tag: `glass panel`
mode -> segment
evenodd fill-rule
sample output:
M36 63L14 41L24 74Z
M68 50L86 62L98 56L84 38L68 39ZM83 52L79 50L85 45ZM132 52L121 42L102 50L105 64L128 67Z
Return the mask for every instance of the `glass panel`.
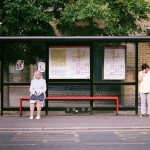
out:
M135 67L136 69L135 62L135 45L131 43L126 44L127 47L126 52L126 80L125 78L124 82L135 82Z
M150 67L150 42L146 42L144 43L139 43L138 46L139 50L138 57L138 63L139 71L141 71L141 66L143 63L147 63Z
M1 79L2 71L1 65L2 61L2 47L0 42L0 112L1 110L1 90L2 86L1 88L2 83Z
M133 85L99 85L94 87L95 91L94 90L94 95L111 96L118 96L119 100L119 106L122 107L135 107L135 86ZM115 105L116 104L112 101L96 101L96 104L108 104L106 105L110 104L111 106L111 104Z
M3 79L4 83L19 83L19 85L13 85L4 86L4 94L3 92L4 97L3 99L4 103L4 107L19 107L19 100L21 96L25 96L30 94L29 91L29 86L22 85L22 83L30 83L31 80L35 71L38 70L42 71L43 76L45 79L45 71L46 51L46 45L43 43L32 42L26 43L21 43L17 42L19 43L8 43L3 46L3 57L5 58L3 64L3 71L2 69L3 75ZM26 103L24 106L29 106L29 102L23 102Z
M44 78L45 76L45 68L46 52L46 48L45 44L41 43L9 43L6 45L4 45L4 68L3 72L4 74L4 83L9 83L7 82L14 83L23 83L30 82L33 76L33 73L38 69L42 69L41 71L43 72ZM43 63L44 65L41 64Z
M1 73L2 75L1 66L1 59L0 62L0 111L1 109ZM0 59L1 57L1 52L0 54Z
M30 77L31 79L30 71L31 73L34 68L31 66L33 65L29 66L25 65L23 70L16 70L16 64L9 64L9 74L8 78L7 78L9 82L16 82L14 83L18 82L16 83L21 82L30 82ZM7 82L6 78L5 77L5 82Z
M133 106L134 108L135 104L135 86L127 85L126 86L122 86L122 93L121 97L122 95L121 104L124 106Z
M94 79L94 82L135 82L135 45L130 43L105 43L101 44L99 43L95 43L93 48L94 50L94 67L93 65L94 72L95 74L93 75ZM114 46L117 45L124 46L126 47L125 54L125 80L104 80L104 47L109 46ZM113 62L118 60L116 55L115 57L114 55ZM122 68L121 67L116 70L119 72L121 72ZM113 67L109 69L111 70L115 65L111 65L113 66ZM110 61L111 62L112 58ZM109 65L109 62L108 63Z
M49 95L64 96L83 96L90 95L90 86L88 85L52 85L54 86L50 85L48 87L48 95L51 96Z
M48 95L51 96L89 96L90 94L90 86L88 85L52 85L54 86L50 85L48 87ZM57 107L55 106L62 107L60 106L65 107L63 106L68 107L82 107L86 106L85 107L89 106L90 102L88 101L52 101L54 102L49 101L49 107Z
M3 92L4 96L4 107L19 107L20 101L20 97L23 96L29 96L30 92L29 91L29 86L4 86L4 94ZM22 105L25 106L29 106L29 101L25 102L22 103L26 103Z

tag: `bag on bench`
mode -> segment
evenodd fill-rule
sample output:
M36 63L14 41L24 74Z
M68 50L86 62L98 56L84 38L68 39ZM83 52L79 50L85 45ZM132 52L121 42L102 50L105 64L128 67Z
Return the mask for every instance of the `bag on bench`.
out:
M43 101L44 99L44 93L42 93L39 95L32 94L30 97L30 100L36 100Z

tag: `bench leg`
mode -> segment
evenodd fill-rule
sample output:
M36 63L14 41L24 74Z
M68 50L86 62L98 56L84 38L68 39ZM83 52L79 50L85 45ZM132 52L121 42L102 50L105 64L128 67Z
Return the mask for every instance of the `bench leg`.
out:
M118 106L119 108L118 104L119 106L118 97L116 100L116 115L118 115Z
M20 116L22 116L22 99L20 99Z
M48 101L46 99L45 106L45 113L47 117L48 114Z

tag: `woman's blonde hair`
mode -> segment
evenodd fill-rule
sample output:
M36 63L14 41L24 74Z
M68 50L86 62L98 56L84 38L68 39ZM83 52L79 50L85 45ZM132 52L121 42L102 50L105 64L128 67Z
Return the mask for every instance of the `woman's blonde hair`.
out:
M39 71L35 71L34 74L33 79L37 79L36 74L39 73L40 73L40 79L44 78L43 77L41 72Z

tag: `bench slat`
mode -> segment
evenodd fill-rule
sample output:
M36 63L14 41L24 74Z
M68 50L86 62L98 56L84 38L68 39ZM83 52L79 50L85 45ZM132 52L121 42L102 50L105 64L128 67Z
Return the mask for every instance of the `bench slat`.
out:
M110 97L104 96L95 96L91 97L87 96L66 96L60 97L52 96L50 97L46 97L46 100L103 100L101 99L108 100L106 99L111 100L111 99L114 100L119 98L117 97L112 97L108 96Z

